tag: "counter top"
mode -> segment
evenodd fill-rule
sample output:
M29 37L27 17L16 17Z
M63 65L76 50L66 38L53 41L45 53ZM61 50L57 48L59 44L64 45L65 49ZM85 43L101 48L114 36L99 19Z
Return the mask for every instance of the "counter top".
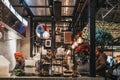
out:
M0 80L49 80L47 79L52 80L104 80L104 78L102 77L80 77L82 76L78 77L47 77L33 76L12 76L8 77L0 77Z

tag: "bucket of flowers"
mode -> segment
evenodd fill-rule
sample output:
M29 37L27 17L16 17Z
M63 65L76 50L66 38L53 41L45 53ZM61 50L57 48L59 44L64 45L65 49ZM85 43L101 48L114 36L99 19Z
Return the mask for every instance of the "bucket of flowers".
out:
M84 64L88 62L89 50L88 36L88 29L86 26L84 29L75 36L74 41L72 45L72 47L74 55L78 55L77 56L79 60L77 61L81 61L77 63L81 63Z
M81 63L84 64L88 61L88 59L89 53L88 55L89 48L89 44L88 43L84 43L79 45L75 48L75 49L74 53L77 54L79 58Z

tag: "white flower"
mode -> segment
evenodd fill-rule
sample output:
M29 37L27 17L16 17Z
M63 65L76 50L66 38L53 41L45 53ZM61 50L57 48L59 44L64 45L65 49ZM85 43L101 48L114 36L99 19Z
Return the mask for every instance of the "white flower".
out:
M78 45L79 44L83 43L83 41L82 37L79 37L77 40Z
M75 49L76 46L78 46L78 43L76 42L75 41L72 45L72 49Z

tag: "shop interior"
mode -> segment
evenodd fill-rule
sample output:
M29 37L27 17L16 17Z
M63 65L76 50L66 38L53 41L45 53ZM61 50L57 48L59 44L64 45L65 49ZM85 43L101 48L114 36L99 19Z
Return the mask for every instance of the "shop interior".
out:
M95 69L95 48L98 47L102 48L103 52L107 55L107 61L110 67L115 64L120 64L120 0L99 0L95 1L83 0L1 0L0 3L0 64L2 60L2 64L0 66L0 77L20 76L24 76L55 77L74 77L89 76L94 77L96 76ZM15 69L16 67L16 55L22 57L24 65L24 68L19 69ZM116 75L120 77L120 65L118 68L119 73ZM92 4L97 3L94 5ZM93 66L93 68L90 67Z

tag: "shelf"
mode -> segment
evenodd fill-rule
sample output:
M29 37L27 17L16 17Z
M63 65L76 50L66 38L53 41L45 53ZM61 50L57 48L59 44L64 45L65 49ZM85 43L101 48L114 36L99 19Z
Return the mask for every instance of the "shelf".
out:
M62 64L52 64L54 67L54 65L57 66L62 66Z

